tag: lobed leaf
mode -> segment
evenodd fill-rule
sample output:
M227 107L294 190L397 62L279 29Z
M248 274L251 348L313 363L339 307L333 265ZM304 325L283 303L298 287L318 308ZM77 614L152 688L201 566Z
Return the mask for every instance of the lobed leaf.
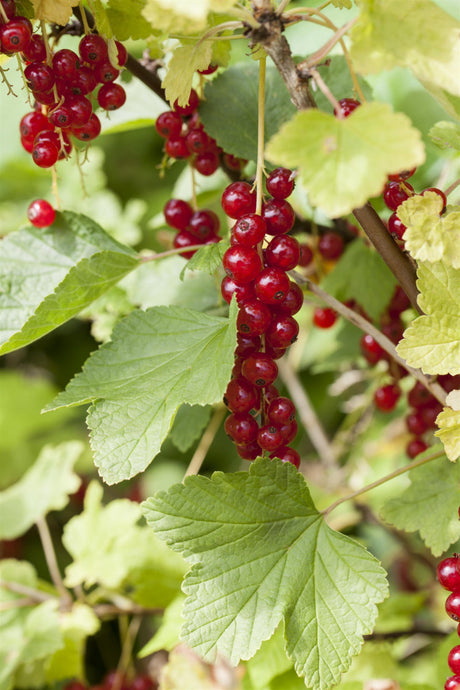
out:
M251 464L249 472L226 474L215 472L210 480L202 476L191 477L146 501L143 506L147 521L159 537L184 556L192 566L184 579L183 590L188 596L184 610L185 624L182 630L183 639L208 661L223 653L235 664L254 655L263 641L269 639L284 618L285 624L286 650L306 684L316 690L325 690L337 682L361 646L362 636L370 631L377 615L376 604L385 598L387 590L384 572L376 560L359 544L329 528L313 504L303 477L291 465L259 458Z
M438 431L434 434L442 441L447 457L453 462L460 458L460 411L446 407L441 412L436 419L436 423L438 427Z
M433 126L429 131L429 135L432 141L441 149L451 148L457 151L460 151L460 125L449 121L440 121Z
M180 46L175 49L172 57L168 65L167 73L163 80L162 85L165 90L165 95L168 101L173 105L177 99L179 106L184 106L188 104L194 76L197 70L202 70L207 68L211 62L212 50L212 41L203 40L193 44Z
M31 0L34 10L34 14L37 19L44 20L49 22L58 24L62 26L66 25L72 15L72 7L78 5L78 0Z

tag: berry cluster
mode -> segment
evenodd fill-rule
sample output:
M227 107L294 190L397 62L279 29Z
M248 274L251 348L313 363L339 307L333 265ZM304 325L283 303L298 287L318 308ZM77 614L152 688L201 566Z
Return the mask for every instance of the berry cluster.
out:
M293 227L295 218L294 211L286 199L292 192L294 183L290 169L278 168L267 177L266 187L271 197L263 203L261 215L256 214L256 196L247 182L234 182L225 189L222 198L222 206L226 214L236 222L231 231L231 245L224 255L223 264L226 274L221 286L222 296L229 304L234 293L238 304L237 329L238 333L233 372L223 400L231 412L225 422L225 431L235 443L238 453L243 459L252 460L265 453L299 467L300 455L288 445L296 436L295 406L288 398L280 396L274 384L278 374L277 361L297 338L299 327L293 316L302 307L303 295L299 287L289 279L287 272L299 264L300 250L298 241L287 234ZM260 415L260 424L255 418Z
M189 160L190 164L201 174L205 176L210 176L216 171L220 164L220 155L223 154L223 163L230 169L240 171L248 161L236 158L232 155L223 153L222 149L217 146L217 141L206 133L198 115L199 97L196 91L192 88L187 106L180 106L175 102L172 109L161 113L157 118L155 126L158 133L165 140L165 152L170 158L175 159ZM218 67L211 66L206 70L202 71L201 74L211 74Z
M126 93L121 85L114 83L127 59L127 51L121 43L115 42L117 50L117 68L109 59L108 43L100 35L87 34L79 42L79 54L66 48L54 52L47 48L47 42L42 36L32 33L32 26L28 18L15 16L14 2L10 10L10 0L2 0L3 10L12 14L12 18L0 25L1 52L9 54L13 52L20 53L25 63L24 76L35 103L35 109L24 116L20 123L21 143L39 167L48 168L54 165L57 161L68 157L72 149L71 136L86 143L97 137L101 130L101 123L93 108L95 104L107 111L118 109L126 101Z
M124 675L120 675L117 671L110 671L104 678L100 684L88 686L78 681L72 681L63 686L63 690L114 690L115 687L119 690L157 690L158 684L148 675L137 675L130 683Z
M445 608L448 615L456 622L460 622L460 557L457 553L452 556L445 559L438 564L437 571L438 580L442 587L451 592L446 601ZM454 675L447 679L444 686L444 690L460 690L460 645L455 645L448 654L448 663L450 668ZM457 631L460 637L460 624L457 629Z
M166 204L163 211L166 222L170 227L178 231L174 239L174 247L180 249L190 247L195 245L217 243L221 238L218 234L220 223L218 216L212 210L206 209L194 211L188 202L180 199L170 199ZM193 250L180 252L181 256L187 259L191 258L197 249Z

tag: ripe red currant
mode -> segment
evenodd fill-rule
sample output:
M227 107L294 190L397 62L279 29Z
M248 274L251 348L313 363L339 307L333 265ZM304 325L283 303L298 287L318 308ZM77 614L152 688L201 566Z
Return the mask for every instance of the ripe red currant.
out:
M332 309L327 307L323 308L318 307L314 310L313 321L315 326L322 329L326 329L332 327L335 323L337 319L337 313Z
M126 93L124 89L121 85L112 83L106 83L101 86L97 96L98 103L103 110L112 111L118 109L126 102Z
M263 205L262 211L262 215L265 220L267 227L267 234L272 235L279 235L287 233L292 229L295 221L295 214L291 205L285 199L272 199Z
M318 244L318 252L326 259L331 260L335 260L339 258L343 252L344 246L344 242L342 238L338 233L331 231L326 231L320 238Z
M193 88L190 93L189 99L187 105L183 106L179 106L177 100L174 102L173 110L179 114L185 117L193 114L193 113L198 107L199 103L199 99L198 95Z
M251 186L245 182L234 182L225 189L222 195L222 207L224 211L230 218L237 219L243 215L255 212L256 204L256 194L251 190Z
M166 139L171 138L178 138L182 129L182 119L180 115L172 111L167 111L158 115L155 125L156 130L160 136Z
M295 407L293 402L289 398L283 397L279 397L272 400L268 406L267 415L270 421L277 425L282 425L294 421L295 417Z
M282 315L281 316L273 317L269 326L266 332L266 341L269 346L275 349L286 348L294 342L297 338L299 330L299 326L296 320L292 316Z
M266 304L275 305L283 301L288 293L290 286L290 282L286 272L278 268L267 267L258 274L254 281L254 290L257 297Z
M233 413L226 418L224 426L226 432L237 445L246 445L256 441L259 428L257 423L253 417L246 412Z
M278 458L284 463L288 462L294 465L298 469L300 465L300 456L298 452L288 446L282 445L269 455L271 459Z
M459 564L459 560L458 556L452 556L444 559L437 565L437 577L440 584L443 588L452 592L460 590L460 573L458 569Z
M286 199L292 192L295 184L291 170L284 168L275 168L269 175L266 181L267 192L273 197L277 199Z
M252 213L241 215L232 229L232 238L239 244L246 247L253 247L262 241L266 233L266 224L262 216Z
M257 353L252 355L251 355L243 361L242 368L242 373L244 377L254 385L258 387L264 387L269 385L274 382L278 374L278 368L275 362L265 353Z
M344 98L340 100L339 99L340 113L336 107L334 110L334 114L337 116L347 117L357 108L362 104L359 101L351 98Z
M428 446L422 439L418 438L413 438L408 444L406 448L406 453L408 457L412 459L421 453L427 450Z
M261 427L257 435L257 442L262 449L269 451L273 451L280 447L283 443L283 437L280 431L277 427L272 424L267 424Z
M400 204L409 198L410 194L414 192L412 186L408 183L404 183L404 188L401 183L396 181L390 181L385 186L383 194L384 203L393 211L397 211L396 210Z
M456 621L460 621L460 591L454 591L447 599L445 604L445 608L447 613L452 619Z
M376 407L382 411L387 412L392 411L395 407L401 395L401 389L396 384L389 384L377 389L374 394L374 400Z
M268 245L265 251L265 259L268 266L275 267L288 271L293 269L298 265L300 258L300 247L298 242L295 238L288 235L280 235L273 238Z
M255 249L240 246L240 244L227 249L223 257L223 266L227 274L238 284L242 285L253 281L260 273L262 267L262 263L260 257Z
M240 304L248 300L256 298L252 284L248 283L244 285L238 285L233 279L228 276L225 276L222 281L221 286L221 292L222 296L227 303L230 304L233 294L235 294L238 304Z
M237 329L240 333L252 335L260 335L266 332L271 320L270 309L264 304L257 299L249 299L241 304L238 312L237 321Z
M56 213L52 206L45 200L41 199L37 199L30 204L27 211L27 216L32 225L41 228L51 226L55 219Z

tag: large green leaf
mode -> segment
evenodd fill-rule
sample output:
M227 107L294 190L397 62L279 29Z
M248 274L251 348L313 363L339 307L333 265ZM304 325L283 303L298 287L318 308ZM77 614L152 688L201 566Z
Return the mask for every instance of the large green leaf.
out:
M167 32L171 32L175 34L193 34L205 28L209 13L214 12L222 13L228 11L238 0L195 0L191 2L188 0L145 0L145 6L142 12L143 15L155 30L159 29Z
M396 281L393 275L378 253L363 242L357 239L350 244L334 268L326 277L322 283L323 288L338 299L344 302L352 299L356 300L372 319L378 319L389 302L395 287ZM370 289L371 285L378 285L378 289Z
M236 306L232 305L230 319L211 316L180 307L154 307L146 311L135 311L115 326L111 341L105 344L87 360L82 370L46 409L92 403L87 420L91 431L91 444L95 454L95 462L106 483L114 483L127 479L144 470L158 453L180 403L201 404L217 403L224 393L232 368L236 337L235 320Z
M460 465L446 461L445 455L423 466L416 468L409 473L411 484L401 495L391 499L384 506L382 512L383 518L398 528L410 532L418 531L429 549L437 558L460 538L460 523L458 519L458 505L460 501ZM431 455L435 449L431 448L424 454Z
M209 661L223 653L235 664L254 655L263 641L269 639L284 617L287 654L294 662L297 673L305 678L307 685L317 690L325 690L337 682L361 646L363 635L371 630L377 614L376 604L385 598L387 589L384 572L376 560L359 544L329 528L313 504L303 477L291 465L259 458L251 466L249 471L232 474L214 473L212 478L190 477L167 492L161 492L143 504L147 520L157 534L188 560L192 566L184 581L183 589L188 596L184 610L185 624L181 633L186 642Z
M252 61L231 67L207 85L205 91L206 99L200 106L200 115L206 130L226 152L247 160L257 160L258 86L258 65ZM279 73L274 67L267 67L266 78L265 111L265 140L268 141L279 129L281 125L292 117L296 111Z
M138 265L136 254L110 237L88 217L68 212L57 215L56 221L48 229L39 229L31 226L7 236L0 244L0 354L20 348L41 337L77 314Z
M404 337L397 347L398 352L411 366L420 368L427 374L460 374L460 316L459 312L460 294L460 270L457 270L441 261L435 262L419 262L417 273L418 277L417 284L419 291L418 302L424 314L415 319L404 333Z
M460 93L460 48L458 38L460 23L430 0L405 0L403 8L399 0L360 0L361 13L357 22L350 32L352 41L351 54L355 66L361 74L375 73L397 66L409 67L425 86L437 97L439 91L458 97Z
M419 165L424 161L425 155L420 133L411 124L408 118L401 113L393 113L389 105L374 102L361 105L346 119L339 119L330 114L314 110L300 112L270 140L265 154L272 163L299 169L299 177L308 194L309 200L313 205L321 207L329 217L334 218L349 213L355 208L362 206L369 198L380 194L389 174Z
M73 471L73 466L84 449L84 444L77 441L64 443L58 446L45 446L35 463L17 483L0 493L0 539L14 539L28 530L38 519L44 517L50 510L61 510L68 503L68 496L76 491L80 484L80 479Z

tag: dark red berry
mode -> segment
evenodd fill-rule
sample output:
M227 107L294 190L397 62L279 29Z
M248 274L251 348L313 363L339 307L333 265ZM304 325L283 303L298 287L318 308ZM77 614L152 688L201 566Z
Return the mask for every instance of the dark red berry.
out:
M242 285L253 281L260 273L262 266L261 260L256 250L251 248L243 247L239 245L228 248L223 257L223 266L227 274L238 284Z
M300 250L299 265L303 267L309 266L312 262L314 258L313 252L311 248L308 244L302 243L300 246Z
M82 127L88 123L92 114L92 105L90 100L84 96L74 95L68 95L64 102L65 106L70 109L72 116L72 125L74 128L78 128Z
M257 442L262 449L268 451L274 451L283 444L283 437L279 429L275 426L271 424L267 424L261 427L257 435Z
M286 199L292 192L294 188L294 181L291 170L284 168L275 168L269 175L266 181L267 192L273 197L277 199Z
M29 88L34 91L49 91L53 86L55 82L55 76L53 70L47 65L40 62L33 62L27 66L24 71L24 75L28 83Z
M73 114L71 109L64 104L50 111L48 117L50 121L54 126L62 129L69 127L73 124Z
M281 316L273 317L271 322L266 332L266 341L268 345L275 349L286 348L297 340L299 330L299 326L296 320L291 316L283 315Z
M233 413L226 418L224 426L226 432L237 445L246 445L256 441L259 428L257 423L253 417L246 412L240 413Z
M205 152L198 154L195 158L193 162L193 166L201 175L206 176L210 176L216 171L219 166L219 158L218 154L214 151L205 151Z
M418 438L413 438L408 444L406 448L406 453L408 457L412 459L421 453L427 450L428 446L422 439Z
M410 307L410 301L403 289L398 285L396 288L392 298L388 307L388 311L389 315L393 318L400 315L404 311Z
M265 252L265 259L268 266L275 267L288 271L294 268L298 265L300 258L300 247L298 242L295 238L288 235L280 235L273 238L268 245Z
M50 226L55 220L56 213L52 206L45 200L41 199L37 199L30 204L27 211L27 216L32 225L41 228Z
M166 222L169 226L179 230L186 230L193 214L193 209L186 201L179 199L170 199L165 205L163 211Z
M298 469L300 465L300 456L298 452L288 446L282 445L277 450L270 454L270 459L278 458L284 463L288 462L294 465Z
M242 368L242 373L244 377L254 385L258 387L264 387L269 385L274 382L278 374L278 368L275 362L265 353L257 353L252 355L251 355L243 361Z
M445 608L447 613L453 620L458 621L460 620L460 591L454 591L446 600Z
M260 301L266 304L275 305L283 301L288 293L290 286L290 281L285 271L277 268L267 267L258 274L254 281L254 290L256 295Z
M211 210L202 209L194 212L191 217L189 223L189 232L201 240L205 240L210 236L216 234L219 229L220 224L218 216Z
M245 182L234 182L225 189L222 195L222 208L227 215L235 220L246 214L254 213L256 206L256 194L251 190L251 186Z
M237 335L237 346L235 350L235 356L238 356L244 358L261 350L261 340L259 335L252 335L239 332Z
M280 431L283 437L283 444L287 445L296 437L298 428L297 423L294 419L293 421L287 423L279 426Z
M369 334L364 334L361 339L360 342L361 351L366 360L370 364L375 364L379 361L386 358L386 353L376 340Z
M263 240L266 233L266 224L264 220L261 216L254 213L249 213L240 217L232 229L232 238L239 244L246 247L253 247L258 244Z
M400 182L394 181L386 183L383 194L383 198L385 203L392 211L396 211L400 204L409 198L411 192L415 192L409 183L404 183L404 187Z
M94 75L96 79L99 83L104 84L112 82L116 80L120 74L120 70L116 69L110 62L109 60L104 60L96 65L94 69Z
M223 162L226 167L232 170L240 171L244 168L248 161L244 159L238 158L230 154L223 154Z
M193 114L198 107L199 103L199 99L198 95L194 89L192 89L189 98L188 102L186 106L179 106L177 100L175 102L173 106L173 110L179 114L185 117Z
M279 397L272 400L268 406L267 415L269 420L276 425L286 424L295 420L295 407L293 402L289 398L283 397Z
M402 240L405 232L407 228L406 227L397 216L396 212L392 212L394 213L389 217L388 222L388 230L392 236L396 239Z
M212 64L211 63L208 67L202 70L197 70L199 74L204 75L208 75L212 74L218 69L218 65Z
M23 116L20 122L20 133L23 138L33 142L33 141L38 133L44 130L48 130L53 129L46 117L40 112L32 111Z
M121 85L112 83L106 83L101 86L97 96L98 103L103 110L112 111L118 109L126 102L126 93L124 89Z
M15 16L16 12L16 8L14 0L1 0L1 4L4 14L6 15L7 19L11 19ZM4 23L4 20L1 14L0 16L0 24Z
M52 166L58 161L59 150L52 142L42 142L40 143L35 143L32 152L32 156L35 163L40 167L47 168Z
M260 335L266 332L271 320L270 309L263 303L256 299L249 299L241 304L238 312L237 321L237 329L240 333L252 335Z
M222 281L221 286L221 294L225 301L230 304L233 294L235 294L238 303L240 304L248 300L256 298L251 282L244 285L238 285L233 279L228 276L225 276Z
M27 18L16 16L7 23L0 26L0 42L1 50L5 53L17 53L25 50L30 42L32 34L32 27L31 23Z
M69 49L61 49L54 54L52 62L55 76L65 80L71 81L77 78L80 65L79 57L76 53Z
M79 68L77 78L67 85L64 85L63 96L71 95L81 96L91 94L97 86L97 81L92 70L88 67L84 66ZM63 85L59 84L57 89L62 91Z
M438 376L437 381L443 388L447 393L451 392L453 390L460 388L460 375L454 375L446 374Z
M72 134L78 139L82 141L89 141L95 139L100 133L101 129L101 125L100 121L98 117L95 113L92 113L87 123L81 126L77 126L73 125L71 129Z
M314 311L313 318L313 322L315 326L322 329L326 329L332 327L335 323L337 319L337 313L332 309L327 307L323 308L318 307Z
M332 231L328 231L321 236L318 243L318 250L322 257L329 260L335 260L339 258L343 252L344 246L344 242L341 236L337 233Z
M452 592L460 590L460 573L458 569L459 559L457 556L444 558L437 566L437 576L439 583L443 588Z
M427 431L427 427L424 421L420 410L414 410L406 416L406 427L410 433L416 436L420 436Z
M41 145L52 146L56 148L58 152L58 160L65 158L70 152L73 147L64 131L59 134L56 131L45 130L36 135L33 146L34 148Z
M181 136L175 138L170 138L166 140L165 149L168 156L175 159L187 159L190 155L185 142L185 137Z
M415 172L417 168L413 168L413 169L402 171L398 173L388 175L388 179L391 181L398 181L405 180L412 176Z
M383 324L381 328L383 334L388 338L396 345L401 339L403 335L404 330L404 326L401 320L397 317L398 318L393 318L388 322Z
M186 136L186 143L189 150L191 154L199 154L205 152L209 148L210 144L210 139L204 130L200 127L189 130Z
M291 280L289 284L289 289L284 300L276 307L277 312L290 315L291 316L299 312L303 304L304 294L298 285Z
M436 426L436 420L438 416L442 410L442 405L438 401L434 400L433 402L419 410L420 414L426 429L434 429Z
M180 230L175 237L173 243L174 248L178 249L187 248L201 243L192 235L186 230ZM180 252L180 255L189 260L194 254L198 250L194 249L195 250Z
M272 199L263 205L262 211L262 215L266 222L267 228L267 234L272 235L280 235L289 232L293 227L295 220L295 214L291 205L285 199Z
M421 382L417 381L409 392L408 395L408 404L412 407L419 409L427 405L429 405L435 400L434 398Z
M22 52L24 58L29 62L43 62L46 58L46 48L43 40L41 36L37 35L32 35L31 39L27 46Z
M166 139L171 138L178 138L182 129L182 119L180 115L172 111L167 111L158 115L155 125L156 130L160 136Z
M454 675L456 676L452 676L447 679L444 686L444 690L460 690L460 675Z
M262 451L259 445L255 442L246 446L240 445L236 445L236 449L239 456L243 459L251 461L262 455Z
M82 61L88 63L93 66L108 59L108 47L104 38L98 35L90 34L85 36L80 40L79 47L79 53Z
M374 400L376 407L382 411L387 412L392 411L395 407L401 395L401 389L396 384L389 384L377 389L374 394Z
M441 189L432 187L424 190L421 193L422 196L428 192L432 192L438 195L441 199L443 203L442 210L441 212L444 211L447 205L447 198L445 194Z
M357 108L362 104L358 100L350 98L344 98L340 100L339 99L340 111L336 108L334 109L334 113L336 116L347 117Z

